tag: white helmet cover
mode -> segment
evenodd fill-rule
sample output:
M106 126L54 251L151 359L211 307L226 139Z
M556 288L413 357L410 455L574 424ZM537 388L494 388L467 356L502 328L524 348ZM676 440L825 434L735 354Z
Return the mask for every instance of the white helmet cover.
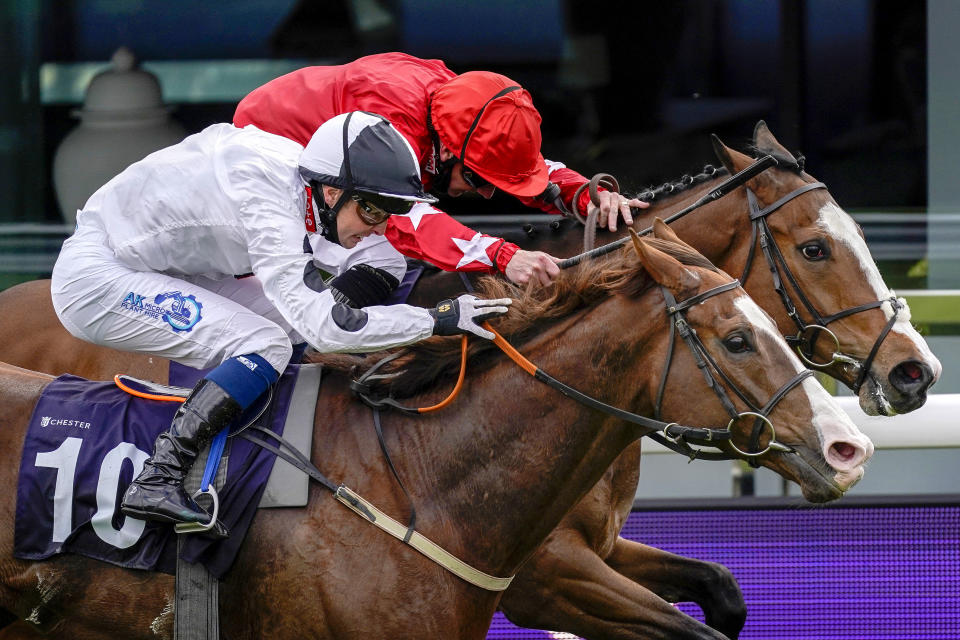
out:
M314 134L299 157L299 170L305 181L329 185L349 192L360 191L413 202L437 202L436 198L424 193L420 175L420 168L412 146L384 117L367 112L356 111L338 115L323 123Z

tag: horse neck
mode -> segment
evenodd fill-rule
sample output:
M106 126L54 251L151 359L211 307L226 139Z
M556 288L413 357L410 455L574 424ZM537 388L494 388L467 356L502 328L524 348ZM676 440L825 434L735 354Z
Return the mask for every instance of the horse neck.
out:
M434 512L423 519L456 531L459 539L451 544L465 558L473 558L486 572L512 572L545 538L572 506L595 484L620 452L640 435L636 428L572 401L523 372L518 366L505 358L486 373L469 379L455 413L404 425L417 431L419 481L428 486ZM640 381L661 369L645 347L654 331L666 332L664 323L655 319L662 301L658 294L643 295L643 305L616 298L558 323L521 348L526 356L548 374L610 404L650 415L652 395ZM651 319L638 324L637 317Z
M751 238L751 229L745 187L739 187L721 198L695 209L669 225L683 241L691 245L715 265L735 277L739 277L745 264ZM643 210L642 217L634 224L634 228L640 230L650 227L657 216L665 220L705 195L730 176L724 175L694 186L687 190L661 200L654 201L649 208Z

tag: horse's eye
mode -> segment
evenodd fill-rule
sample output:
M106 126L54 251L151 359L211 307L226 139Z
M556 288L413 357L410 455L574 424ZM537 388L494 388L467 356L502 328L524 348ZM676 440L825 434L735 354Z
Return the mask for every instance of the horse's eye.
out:
M814 261L823 260L828 257L828 253L825 247L818 242L811 242L801 247L800 249L803 255L807 260Z
M752 346L746 336L740 333L735 333L726 337L723 341L725 348L732 353L740 353L750 351L752 350Z

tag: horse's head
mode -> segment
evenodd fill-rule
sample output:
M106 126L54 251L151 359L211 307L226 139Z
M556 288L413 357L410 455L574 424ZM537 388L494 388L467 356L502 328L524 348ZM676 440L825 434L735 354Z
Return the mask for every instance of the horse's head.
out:
M663 342L665 370L644 393L656 396L660 419L692 426L729 424L730 438L711 444L739 457L753 460L798 483L808 501L820 502L838 498L863 476L864 463L873 451L873 445L806 369L782 336L770 317L725 273L679 261L674 255L677 246L669 229L658 221L654 233L662 238L650 240L634 237L634 245L645 270L662 289L668 315L675 328L676 340ZM683 245L682 249L695 254L693 249ZM674 247L670 254L659 249Z
M755 237L738 253L738 261L746 253L745 287L773 316L784 335L796 336L796 345L807 366L824 371L852 388L859 396L861 408L868 414L892 415L912 411L925 403L927 391L941 373L940 363L911 324L908 306L885 284L871 256L858 225L833 199L827 189L803 170L803 165L776 140L761 120L754 131L754 146L759 154L775 156L778 167L764 171L746 183L745 195ZM715 152L729 171L738 172L752 163L754 159L729 148L714 137Z

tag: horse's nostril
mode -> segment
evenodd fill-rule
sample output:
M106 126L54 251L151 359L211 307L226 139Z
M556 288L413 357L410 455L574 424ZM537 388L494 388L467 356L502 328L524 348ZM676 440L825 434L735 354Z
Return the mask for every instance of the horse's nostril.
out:
M841 460L845 462L850 461L856 455L857 449L851 444L843 442L838 442L831 445L832 452Z
M890 382L894 387L903 392L913 392L924 389L932 382L932 374L929 368L925 364L914 361L908 361L900 364L892 370L890 377Z
M922 375L922 369L917 365L913 363L907 363L902 366L902 372L906 377L910 379L915 380L919 379Z

